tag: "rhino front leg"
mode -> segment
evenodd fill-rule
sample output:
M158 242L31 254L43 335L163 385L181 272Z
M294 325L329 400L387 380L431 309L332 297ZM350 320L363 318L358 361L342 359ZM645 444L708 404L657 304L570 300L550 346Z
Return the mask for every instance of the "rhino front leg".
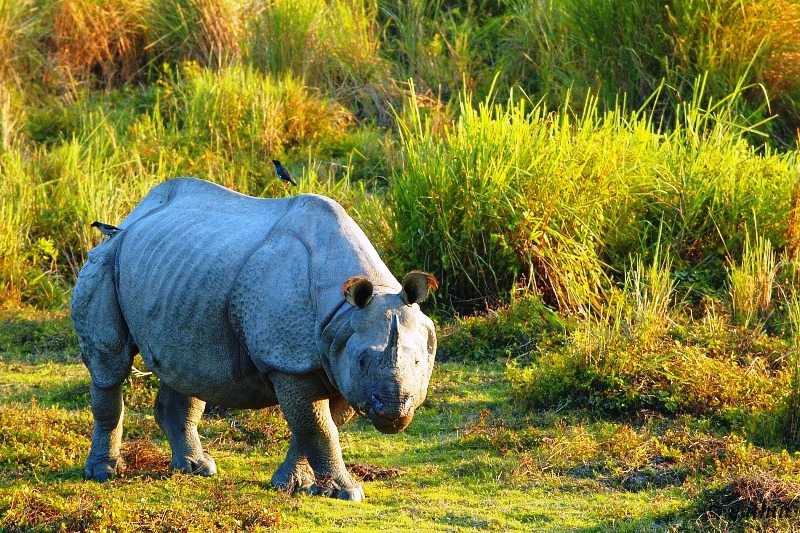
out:
M311 492L314 485L315 479L314 473L306 457L304 456L296 439L293 437L285 459L273 475L271 481L272 485L276 488L290 493L305 492Z
M121 384L103 389L92 382L90 390L91 394L91 405L94 421L91 447L89 455L85 464L84 478L100 481L105 481L114 477L123 464L120 454L123 427L124 407Z
M308 376L297 376L280 373L272 373L270 378L275 388L278 400L292 433L292 439L286 461L280 467L273 478L273 484L278 488L283 488L280 483L284 478L286 470L294 471L290 465L302 465L302 457L306 458L314 474L315 484L309 490L316 494L322 494L347 500L360 501L364 498L363 488L350 476L343 461L336 424L332 418L326 389L316 378Z
M168 386L162 383L157 396L155 408L155 417L159 425L167 436L172 452L171 468L184 472L209 476L215 475L217 471L215 462L211 456L204 452L199 437L197 426L205 407L205 402L199 399L181 394Z

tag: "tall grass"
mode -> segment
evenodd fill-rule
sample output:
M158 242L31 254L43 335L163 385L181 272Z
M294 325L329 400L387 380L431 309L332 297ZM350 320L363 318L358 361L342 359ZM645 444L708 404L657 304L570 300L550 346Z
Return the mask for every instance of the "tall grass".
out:
M37 78L41 73L40 69L47 59L43 44L48 32L45 21L49 6L43 5L35 0L0 0L0 78L3 82L20 84Z
M497 61L505 66L509 84L519 84L532 94L540 95L557 105L571 92L580 103L588 92L599 94L604 105L612 108L621 97L634 107L645 104L664 79L674 91L662 95L665 100L659 111L668 122L673 120L672 112L676 104L692 96L694 79L706 74L709 80L704 104L727 97L741 80L751 89L737 103L740 112L756 122L779 110L781 117L768 126L785 143L792 143L795 129L800 123L796 102L799 86L795 74L800 44L800 9L795 2L783 0L744 1L716 0L677 0L667 3L613 0L579 1L547 0L542 2L511 2L508 14L510 22L502 36L503 47L497 51Z
M729 292L734 322L743 326L748 327L764 321L771 308L773 292L775 287L775 280L778 270L776 257L769 240L757 235L753 242L748 238L745 243L740 266L732 262L728 266L729 282Z
M354 107L357 112L376 116L386 112L386 97L387 66L379 54L379 32L376 22L377 5L369 0L277 0L270 2L258 2L250 24L250 38L248 42L248 61L262 70L276 74L291 73Z
M668 134L659 133L647 114L627 112L622 107L601 115L596 100L589 100L578 114L565 105L555 112L512 96L504 105L494 105L491 99L474 105L465 93L457 121L440 132L414 101L401 121L403 160L392 181L390 195L399 221L398 242L411 261L437 272L453 304L466 305L478 299L503 299L521 283L540 291L551 305L583 313L602 299L610 279L626 269L628 257L641 251L652 257L659 242L672 251L678 268L713 286L722 287L726 249L738 256L743 246L743 233L756 222L760 231L774 242L783 242L794 181L794 156L781 156L768 150L761 156L742 137L753 129L737 125L729 107L704 110L699 99L677 109L678 125Z
M144 65L145 29L144 17L149 4L144 0L114 0L106 1L64 0L56 6L53 18L53 43L55 60L61 84L72 89L78 84L100 80L107 86L132 80Z
M231 63L239 57L243 26L240 3L232 0L151 0L146 19L148 41L147 48L157 62L177 62L181 60L194 60L203 65L218 68Z
M97 219L113 223L121 220L155 183L180 175L200 176L250 194L277 196L289 194L275 178L269 161L272 157L296 161L307 159L306 170L319 166L312 154L326 153L331 145L346 144L351 116L341 105L311 93L290 75L278 79L242 65L213 70L190 63L153 89L115 93L67 105L62 114L69 117L63 129L47 136L47 143L34 148L13 146L2 157L2 251L0 288L6 300L57 306L63 299L63 293L99 236L87 223ZM363 187L351 187L347 178L328 165L312 174L324 174L327 178L308 181L320 192L340 197L375 226L382 224L381 212Z
M783 432L785 438L789 444L795 447L800 446L800 297L794 291L787 300L787 313L791 327L791 340L792 352L788 367L791 373L790 389L786 409L786 425Z

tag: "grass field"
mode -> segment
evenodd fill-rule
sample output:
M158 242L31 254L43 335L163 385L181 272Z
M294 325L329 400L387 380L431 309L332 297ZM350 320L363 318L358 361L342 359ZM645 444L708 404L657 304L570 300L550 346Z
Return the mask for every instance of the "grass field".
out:
M205 415L200 430L204 445L215 457L221 473L213 479L168 473L168 445L151 415L156 388L153 376L128 379L125 388L126 412L124 457L129 465L120 478L105 484L81 480L81 471L91 432L87 371L77 360L76 342L65 319L52 315L5 319L0 327L0 384L0 465L0 527L6 530L77 528L163 531L253 529L262 528L372 531L383 530L461 531L465 530L636 531L747 527L790 528L791 519L783 517L774 486L792 491L771 478L773 493L742 505L744 519L736 521L725 514L725 505L740 495L726 498L726 482L758 469L766 475L800 474L800 459L753 445L743 437L714 429L711 420L643 413L629 420L601 417L589 410L562 409L534 410L506 401L510 393L502 364L441 363L435 370L429 397L410 428L400 435L382 435L361 419L342 431L346 462L366 479L367 502L361 505L308 496L290 497L271 488L269 479L288 446L288 428L277 410L237 411ZM748 505L774 507L778 518L758 521L746 518ZM720 495L704 492L709 487L719 488Z
M262 528L396 530L623 530L799 531L800 517L800 4L795 0L473 0L469 2L364 0L0 0L0 530L221 530ZM279 494L269 487L270 474L286 452L288 430L279 412L211 412L200 431L222 472L215 480L168 473L168 449L151 415L156 377L135 377L126 382L128 471L106 486L80 480L91 428L87 373L81 365L66 309L78 270L100 238L91 221L119 222L155 184L176 176L196 176L260 198L311 192L333 197L355 218L395 275L419 268L435 273L442 288L424 308L435 320L441 343L429 398L406 433L385 437L358 420L344 431L345 459L367 478L365 506ZM289 190L276 180L269 159L280 158L300 183Z

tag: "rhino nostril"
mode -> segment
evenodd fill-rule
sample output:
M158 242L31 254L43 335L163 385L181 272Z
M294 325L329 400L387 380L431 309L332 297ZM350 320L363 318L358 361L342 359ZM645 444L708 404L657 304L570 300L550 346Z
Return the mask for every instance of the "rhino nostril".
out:
M373 393L371 397L372 406L375 411L379 414L383 414L385 407L383 403L377 394Z

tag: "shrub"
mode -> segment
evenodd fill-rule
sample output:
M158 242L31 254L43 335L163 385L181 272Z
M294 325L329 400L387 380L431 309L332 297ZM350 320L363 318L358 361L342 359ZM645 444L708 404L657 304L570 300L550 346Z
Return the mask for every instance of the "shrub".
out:
M544 305L538 297L527 295L511 301L508 305L495 309L491 309L482 314L464 317L455 317L453 321L446 324L443 331L440 335L437 359L444 361L454 360L461 361L484 361L501 358L511 358L517 360L529 360L546 347L560 342L563 338L565 327L560 317L553 311Z
M736 477L723 486L706 489L700 496L698 506L701 512L737 519L749 517L766 518L797 516L800 511L800 484L787 480L781 479L767 473L757 471Z
M788 363L788 367L791 374L790 388L784 411L783 437L788 445L795 448L800 447L800 298L797 293L792 293L788 299L787 304L787 312L791 328L791 356Z

